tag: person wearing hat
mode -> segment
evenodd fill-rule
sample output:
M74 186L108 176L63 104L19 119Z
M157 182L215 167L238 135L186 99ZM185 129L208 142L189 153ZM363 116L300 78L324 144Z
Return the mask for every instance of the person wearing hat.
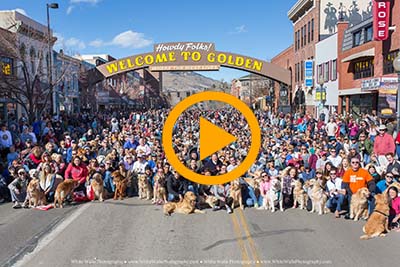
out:
M21 134L20 137L21 141L24 143L28 140L26 139L31 139L31 136L28 131L29 129L27 128L29 127L24 125L22 128L23 129Z
M379 133L375 138L373 151L374 153L378 158L379 164L385 168L386 168L389 163L386 158L386 154L389 153L394 153L395 151L395 143L393 137L389 134L387 132L387 127L383 124L381 125L380 125L378 129Z
M10 191L12 202L14 203L13 207L14 209L22 207L21 202L25 206L27 198L27 187L30 181L29 175L27 173L23 168L19 168L17 172L17 176L8 186L8 187Z

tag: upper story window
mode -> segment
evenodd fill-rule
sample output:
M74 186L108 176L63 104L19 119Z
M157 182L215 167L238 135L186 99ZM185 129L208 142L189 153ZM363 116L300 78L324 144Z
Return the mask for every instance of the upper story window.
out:
M324 64L323 71L323 78L324 82L328 82L329 80L329 62L325 62Z
M363 78L372 77L374 74L374 62L373 58L369 59L368 59L360 61L354 63L354 80Z
M395 71L393 65L393 61L395 57L396 57L399 52L399 50L397 50L395 51L389 52L388 54L384 55L383 60L383 74L387 74L394 73Z
M314 39L314 19L312 19L311 22L311 41L315 40Z
M337 60L333 60L332 62L331 73L331 80L333 81L337 79Z
M371 41L372 41L373 37L373 29L372 25L366 28L365 29L365 43Z
M361 30L356 32L353 35L353 47L358 46L361 44L361 35L362 31Z

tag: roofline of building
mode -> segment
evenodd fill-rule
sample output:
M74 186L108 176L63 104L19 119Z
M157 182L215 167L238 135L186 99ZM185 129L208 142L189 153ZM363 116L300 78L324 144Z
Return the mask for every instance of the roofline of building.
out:
M298 19L294 19L297 15L299 18L298 14L302 8L304 8L306 4L310 3L308 2L312 2L315 0L298 0L287 13L288 18L293 22L294 22Z
M274 59L280 56L285 53L291 49L293 49L293 45L294 46L292 43L291 45L282 51L271 59L271 63L272 63Z

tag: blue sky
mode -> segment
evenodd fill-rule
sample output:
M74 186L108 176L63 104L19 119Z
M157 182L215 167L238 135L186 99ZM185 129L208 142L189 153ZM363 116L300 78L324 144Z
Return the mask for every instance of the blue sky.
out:
M293 40L293 27L287 16L288 11L298 0L254 0L250 1L230 0L155 0L151 1L121 0L59 0L59 9L50 9L51 26L59 39L58 48L63 48L70 54L109 54L118 58L140 53L152 51L154 43L187 41L210 42L215 43L216 50L236 53L250 56L268 61L291 44ZM46 25L46 4L51 1L33 0L0 0L0 10L8 10L19 9L35 20ZM220 71L202 72L202 74L219 80L223 79L227 81L247 73L222 67Z

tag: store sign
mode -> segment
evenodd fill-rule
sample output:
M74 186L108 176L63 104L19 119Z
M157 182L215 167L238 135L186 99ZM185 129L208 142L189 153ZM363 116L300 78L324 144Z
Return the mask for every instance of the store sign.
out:
M380 88L385 89L397 90L398 86L398 78L396 77L382 77L381 82L381 84Z
M380 89L379 91L378 104L378 115L381 117L390 118L394 118L396 115L396 108L397 90L393 89Z
M373 78L375 79L370 79L362 80L361 85L361 89L364 90L378 90L381 85L381 79L379 78Z
M308 60L304 62L305 66L304 65L305 75L305 87L312 87L313 85L313 62L312 60Z
M8 76L12 74L12 59L5 57L4 57L0 58L1 73L4 75Z
M373 2L373 27L374 39L380 41L382 41L387 39L389 35L388 30L389 25L390 3L389 1L384 1L376 0L374 1Z
M172 43L165 43L155 44L152 52L135 55L116 60L97 66L102 75L107 78L114 75L138 69L147 68L151 71L210 70L218 70L222 66L246 71L261 75L286 84L291 84L291 74L288 70L266 61L242 55L226 52L216 51L214 43L204 42L174 42Z

